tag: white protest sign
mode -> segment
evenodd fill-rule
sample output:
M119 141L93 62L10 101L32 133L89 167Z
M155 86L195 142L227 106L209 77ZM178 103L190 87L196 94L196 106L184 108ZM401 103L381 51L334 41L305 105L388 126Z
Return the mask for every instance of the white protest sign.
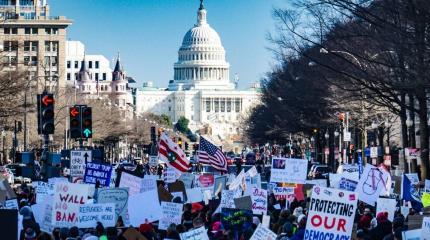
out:
M402 234L402 240L423 240L421 239L422 233L422 229L414 229L416 230L403 231Z
M36 195L36 203L43 203L48 196L53 194L54 187L54 183L49 183L38 181L37 182L33 182L32 184L35 189Z
M111 203L106 203L102 204L86 204L79 207L78 219L79 219L77 226L80 228L95 228L98 222L102 223L104 227L114 227L116 222L115 219L115 204Z
M42 203L38 203L31 205L32 212L36 222L40 225L43 220L45 210L46 206L46 204Z
M4 208L7 209L14 209L18 210L19 209L17 199L8 199L10 200L6 200L4 204Z
M203 196L205 204L207 205L209 204L209 200L213 199L212 198L212 192L209 190L203 190Z
M418 173L407 173L403 175L406 175L413 185L414 184L419 182L419 180Z
M260 224L259 225L251 237L250 240L273 240L277 239L277 235L268 228L263 226L264 225Z
M149 158L148 162L149 166L154 167L158 166L158 156L149 156Z
M318 186L323 187L327 187L327 180L325 179L314 179L312 180L306 180L306 184L309 184Z
M191 189L193 186L195 178L195 175L191 173L182 173L180 177L179 176L179 180L181 180L183 182L186 189Z
M144 192L154 190L158 189L157 188L157 183L155 179L151 177L146 177L149 176L155 176L153 175L146 175L142 180L142 184L140 192Z
M158 192L155 190L152 191L142 192L129 197L128 208L134 211L129 211L129 215L130 223L134 226L139 226L147 220L150 222L158 221L161 217L161 208L159 203Z
M221 193L220 209L221 208L235 208L234 199L235 191L233 190L223 190Z
M339 183L342 177L342 174L335 174L329 173L329 184L331 188L337 188L339 187Z
M282 200L289 198L289 196L294 195L294 188L292 187L274 187L272 190L274 195L277 201Z
M371 147L370 150L370 157L373 158L377 158L378 156L378 147Z
M203 195L201 189L202 188L194 188L190 189L186 189L187 201L188 203L192 203L199 202L203 201Z
M425 189L424 187L425 192L430 193L430 180L426 179L425 180Z
M233 190L239 187L242 187L242 189L245 187L243 187L245 184L245 173L243 168L242 170L230 184L229 186L229 190Z
M377 206L376 215L381 212L387 212L388 214L388 220L392 222L394 218L394 214L396 210L396 199L384 198L378 198L377 201Z
M263 215L262 222L262 226L268 228L270 228L270 215Z
M312 239L324 236L324 239L350 239L352 232L357 205L358 198L357 193L353 192L324 187L314 186L312 190L308 216L305 233L305 239Z
M103 188L98 190L97 199L97 203L113 203L115 206L115 217L116 221L119 216L122 216L124 222L127 223L128 219L128 200L129 196L127 188Z
M141 192L142 182L142 178L140 178L138 177L122 171L120 179L119 187L126 187L130 190L128 190L129 196L132 196L136 194Z
M59 182L55 184L54 190L54 195L52 217L52 222L54 226L59 227L68 227L75 226L78 221L78 214L80 205L86 204L87 199L88 191L88 185L80 184L75 184L69 183Z
M92 152L90 151L70 151L70 176L75 177L83 177L85 173L85 167L87 162L92 162Z
M54 228L52 224L52 216L53 208L52 206L53 196L48 196L43 204L43 207L39 207L44 209L42 210L40 210L38 214L40 215L36 218L38 218L40 222L38 222L42 231L48 232L52 232Z
M430 240L430 217L424 217L423 219L422 228L421 227L422 231L421 240Z
M180 239L183 240L209 240L209 238L207 234L207 230L202 226L202 227L186 232L182 233L180 233Z
M163 174L163 178L165 183L171 183L175 182L177 178L178 178L177 173L175 169L171 167L167 167L167 168Z
M367 164L363 171L360 180L357 185L356 191L360 200L370 205L374 206L381 192L382 191L386 191L387 187L386 186L388 180L390 176L386 171L383 171L376 167L370 164Z
M177 225L181 224L183 205L183 204L168 202L161 202L162 216L159 222L159 229L164 230L166 230L169 226L169 225L173 223Z
M253 214L260 215L258 214L262 214L265 215L267 212L267 191L262 189L257 188L253 188L252 191L251 197L252 201L252 208Z
M304 159L280 158L273 158L272 160L271 177L270 182L281 183L295 183L304 184L306 180L307 174L307 167L308 161Z
M258 172L255 166L253 166L253 167L249 169L246 173L246 175L252 178L253 177L257 175L258 173Z

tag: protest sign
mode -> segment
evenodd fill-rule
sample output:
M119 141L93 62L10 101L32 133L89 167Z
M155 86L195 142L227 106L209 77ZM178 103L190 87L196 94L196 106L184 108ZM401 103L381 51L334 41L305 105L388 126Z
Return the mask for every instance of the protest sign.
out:
M181 180L184 184L186 189L189 189L193 187L195 178L195 175L191 173L182 173L180 177L179 176L179 180Z
M308 161L304 159L280 158L272 158L271 178L270 182L289 183L299 183L304 184L306 180L307 172L307 167Z
M52 195L53 193L54 187L54 183L50 183L39 181L34 181L36 182L32 182L32 186L35 188L36 198L36 203L43 203L48 195Z
M325 179L315 179L311 180L306 180L306 182L304 183L314 185L322 187L327 187L327 180Z
M183 208L183 204L168 202L161 202L162 216L159 222L159 229L164 230L168 228L170 224L175 223L173 224L177 225L181 224L182 212Z
M238 233L240 236L240 233L248 229L252 228L252 223L253 215L252 211L248 210L238 209L222 208L221 213L221 223L225 230L231 230Z
M350 239L352 232L354 222L354 218L357 206L357 200L358 198L357 193L343 190L337 190L337 189L314 186L312 192L310 203L308 216L304 238L306 240L315 238L330 239Z
M212 192L209 190L202 190L203 194L203 198L206 205L210 202L208 201L212 199Z
M176 182L170 183L168 185L168 189L171 193L176 192L181 192L182 194L182 199L185 199L186 197L186 190L185 186L183 182L179 180L174 181Z
M53 207L52 216L52 224L57 227L70 227L76 225L78 218L79 206L85 204L87 200L88 192L88 185L59 182L55 184L54 191Z
M149 158L148 163L150 167L156 167L158 164L158 156L155 155L151 156L153 155L149 156Z
M187 203L192 203L199 202L203 201L203 195L202 193L201 188L194 188L190 189L186 189L187 201Z
M258 174L258 172L255 165L253 167L249 169L246 173L246 175L252 178Z
M132 196L141 192L142 182L142 178L135 176L125 172L122 172L121 175L120 180L119 187L127 187L128 189L129 196Z
M7 209L14 209L19 210L17 199L9 199L4 202L4 207L2 208Z
M331 188L337 188L339 187L339 183L342 177L342 174L335 174L329 173L329 184Z
M245 197L235 198L234 201L235 208L240 209L248 210L252 210L252 201L251 196L243 196Z
M378 198L377 201L377 206L376 215L381 212L387 212L388 214L388 220L392 222L394 218L394 214L396 210L396 199L384 198Z
M144 192L148 191L157 190L157 183L155 179L147 176L152 176L150 175L146 175L142 180L142 185L140 191L140 192Z
M359 182L343 177L342 176L339 182L339 189L350 191L355 191L356 188L358 183Z
M40 216L38 217L40 220L40 222L38 222L42 231L48 232L52 232L54 228L52 224L53 206L52 204L53 200L53 196L48 196L45 202L43 202L43 206L39 207L44 209L39 212Z
M417 173L405 173L404 175L410 180L412 184L415 184L419 182L419 178Z
M18 238L18 211L16 210L4 209L0 209L0 227L1 239L13 240L17 240Z
M424 216L422 225L421 230L422 228L421 240L430 240L430 217L425 217Z
M97 180L100 184L100 186L107 186L107 188L110 184L111 175L112 171L112 167L113 166L109 165L94 163L87 163L86 165L84 178L84 182L87 183L92 184L96 184Z
M170 183L175 182L178 177L177 174L176 170L172 167L167 167L164 172L163 174L163 178L165 183Z
M424 191L430 193L430 180L426 179L425 180L425 186Z
M104 188L98 190L97 199L97 203L103 204L104 203L113 203L115 206L115 221L121 215L125 223L125 220L126 222L128 211L128 200L129 196L127 188Z
M272 190L275 197L277 201L287 199L292 195L294 196L294 188L292 187L274 187Z
M75 177L83 177L85 172L85 167L87 162L92 162L92 152L90 151L70 151L70 176Z
M197 185L203 189L206 190L212 190L213 188L215 179L213 174L207 173L206 173L197 177Z
M252 201L252 208L253 214L259 215L261 214L265 215L267 212L267 191L262 189L257 188L253 188L252 191L251 197Z
M267 227L265 228L270 228L270 215L263 215L262 222L262 226Z
M139 193L129 197L128 205L129 209L133 209L133 211L129 211L129 215L130 223L134 226L139 226L147 220L150 222L158 221L161 217L161 208L159 202L158 195L157 191L153 190L154 191L150 191Z
M215 178L214 185L213 194L214 196L218 195L218 193L225 189L226 189L227 176L219 176Z
M46 204L42 203L37 203L32 205L31 206L32 212L36 222L40 224L42 221L44 216L44 212L45 210Z
M416 230L403 231L402 234L402 240L421 240L422 230L420 229L414 229Z
M235 208L234 201L234 197L235 191L233 190L225 190L221 192L221 199L220 203L219 208Z
M273 240L277 239L277 235L269 229L261 224L258 225L258 226L251 237L250 240Z
M186 232L182 233L180 233L180 239L183 240L209 240L209 238L207 234L207 230L206 230L203 225L202 227Z
M173 197L172 201L180 201L182 204L185 200L184 193L182 192L171 192L171 193Z
M422 195L421 202L422 200L423 207L427 207L430 206L430 193L424 192Z
M104 227L114 227L116 222L115 217L115 204L111 203L105 203L101 204L89 204L81 205L79 208L78 218L78 222L77 226L80 228L93 228L97 226L97 222L102 223Z
M386 191L387 187L386 185L390 177L388 172L380 170L380 169L370 164L367 164L364 169L360 180L357 185L356 191L358 194L358 199L370 205L374 206L378 197L382 191Z
M240 173L232 180L229 186L229 190L233 190L239 187L243 187L241 188L244 189L245 181L245 173L243 168Z
M159 201L162 202L160 201L170 202L173 198L172 194L168 191L161 185L159 185L157 189Z

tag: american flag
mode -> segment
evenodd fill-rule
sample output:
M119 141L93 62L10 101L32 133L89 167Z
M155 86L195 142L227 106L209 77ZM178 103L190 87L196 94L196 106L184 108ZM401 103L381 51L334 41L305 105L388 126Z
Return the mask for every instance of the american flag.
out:
M226 172L227 170L227 160L225 156L220 149L202 137L200 137L200 141L198 153L198 161L203 164L207 164L210 165L217 170L220 171Z

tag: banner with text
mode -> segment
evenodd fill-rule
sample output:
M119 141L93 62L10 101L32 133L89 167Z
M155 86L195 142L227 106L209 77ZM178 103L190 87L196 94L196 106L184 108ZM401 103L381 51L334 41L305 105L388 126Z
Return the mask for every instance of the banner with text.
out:
M107 186L107 188L110 184L111 175L112 171L112 166L110 165L101 164L93 163L87 163L86 166L85 170L84 181L85 183L96 184L97 180L99 182L101 186Z
M280 158L273 158L272 163L271 174L271 178L270 182L281 183L297 183L304 184L306 181L307 171L307 167L308 161L304 159Z

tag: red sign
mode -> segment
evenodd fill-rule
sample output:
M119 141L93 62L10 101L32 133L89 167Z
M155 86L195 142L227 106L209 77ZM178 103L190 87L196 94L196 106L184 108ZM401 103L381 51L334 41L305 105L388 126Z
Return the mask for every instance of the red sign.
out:
M214 176L210 174L204 174L199 177L200 186L201 185L203 187L209 187L214 185Z

